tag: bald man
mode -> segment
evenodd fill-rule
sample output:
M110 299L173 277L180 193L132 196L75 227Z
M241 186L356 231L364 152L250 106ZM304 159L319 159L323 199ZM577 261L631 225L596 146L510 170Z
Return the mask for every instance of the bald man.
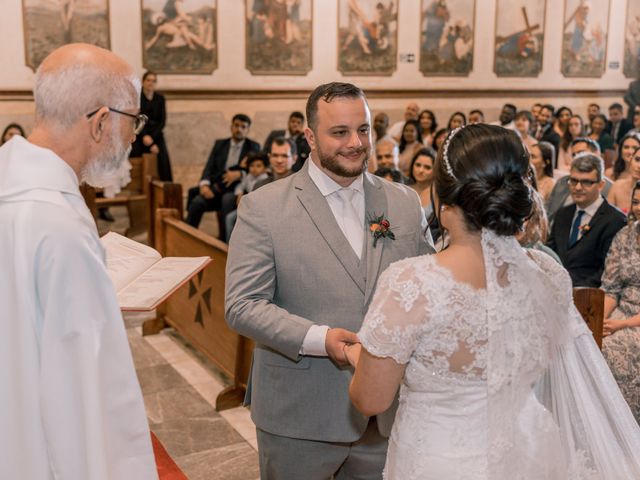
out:
M42 63L35 76L35 127L29 138L15 137L0 148L0 341L0 478L37 480L156 479L157 475L141 391L136 376L114 287L105 269L105 255L92 217L78 189L83 180L95 186L105 186L119 170L144 119L138 115L140 85L129 65L110 52L90 45L72 44L55 50Z
M399 121L395 123L388 129L387 134L391 136L396 142L399 142L401 137L404 125L406 121L413 120L418 120L419 112L420 110L418 104L415 102L411 102L406 105L404 116L404 120Z

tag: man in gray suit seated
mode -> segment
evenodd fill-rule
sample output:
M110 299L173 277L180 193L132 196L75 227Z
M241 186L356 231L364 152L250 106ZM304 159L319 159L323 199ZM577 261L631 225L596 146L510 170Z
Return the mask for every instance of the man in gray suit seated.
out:
M366 418L351 405L347 391L352 374L343 347L358 340L356 336L373 295L379 274L392 262L432 251L425 218L416 193L405 186L383 181L367 172L367 162L371 154L371 114L363 91L349 83L332 83L319 86L310 96L307 105L308 127L304 130L312 153L300 172L256 190L242 199L228 253L226 287L226 320L231 327L256 342L246 400L256 426L262 480L326 480L335 475L336 479L381 479L394 408L377 417Z

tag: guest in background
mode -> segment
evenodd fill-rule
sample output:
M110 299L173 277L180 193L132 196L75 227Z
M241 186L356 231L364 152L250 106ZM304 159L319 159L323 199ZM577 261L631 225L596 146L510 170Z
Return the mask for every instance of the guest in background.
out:
M637 182L640 181L640 145L636 147L629 163L629 176L625 178L621 178L615 181L611 188L607 198L609 202L627 214L631 211L632 195L633 190Z
M624 119L623 106L619 103L613 103L609 108L609 119L605 131L612 137L615 149L617 148L620 142L632 127L634 123L625 118Z
M480 123L485 123L485 118L484 114L481 110L477 109L475 109L470 111L468 118L468 122L469 124Z
M568 172L572 161L571 146L572 142L576 139L584 136L584 123L580 115L574 115L569 119L567 128L561 139L560 150L558 157L557 170Z
M310 150L309 146L304 135L305 115L299 111L292 111L288 119L287 129L272 130L266 139L262 150L265 154L271 151L271 144L275 138L282 137L292 140L296 147L297 155L297 159L292 168L294 172L299 171L308 157Z
M420 109L416 102L411 102L406 105L404 116L404 120L399 121L395 123L389 128L388 133L393 137L395 141L399 142L401 137L404 126L407 121L414 120L418 120Z
M433 212L433 207L431 201L431 190L433 182L434 172L434 165L436 156L436 152L429 148L422 148L416 152L412 160L409 176L410 181L409 186L418 193L426 217L428 220Z
M448 131L464 126L467 124L466 117L464 113L458 111L453 113L449 119L447 126Z
M640 183L636 182L632 192L630 223L619 231L612 243L606 261L601 287L605 292L603 344L602 352L620 388L636 419L640 424L640 327L640 275Z
M291 140L283 137L278 137L272 142L271 149L268 155L270 168L270 172L267 178L256 183L253 190L260 188L265 185L281 179L285 178L294 173L292 167L295 163L297 155L296 146Z
M554 118L554 105L546 104L541 107L538 117L538 121L535 134L534 136L538 142L544 141L551 143L554 147L556 154L559 152L560 146L560 137L553 128ZM554 168L557 164L557 156L553 162Z
M514 122L515 129L519 134L523 142L529 151L533 145L538 143L536 139L530 134L531 130L534 120L532 113L526 110L517 112Z
M588 136L597 142L600 146L601 151L603 152L603 157L609 151L614 150L614 143L612 138L605 130L607 123L606 117L602 114L597 114L591 122L590 127L590 133Z
M373 173L377 176L385 179L391 182L399 183L404 184L403 177L400 171L396 169L385 167L380 167Z
M573 160L568 178L569 191L575 204L558 209L547 244L559 255L563 265L569 273L574 287L599 287L606 257L613 238L626 223L625 215L606 201L601 194L604 184L604 166L601 157L588 153L581 153Z
M433 145L434 150L439 151L439 150L444 142L449 132L448 128L443 128L439 130L435 133Z
M568 107L562 106L555 112L554 131L562 138L567 130L569 121L573 114L572 110Z
M140 98L140 113L146 115L148 119L143 130L136 138L131 151L130 157L141 157L143 153L154 153L157 157L157 165L158 177L163 181L172 181L172 174L170 160L163 134L163 130L166 122L166 109L164 96L160 94L156 91L157 81L157 74L152 71L146 71L142 78L142 94Z
M432 146L435 132L437 131L438 124L434 112L430 110L426 109L421 112L418 119L419 120L422 131L423 144L426 146Z
M16 123L11 123L4 129L0 138L0 145L4 144L14 136L17 135L25 137L25 132L22 126Z
M596 116L601 113L601 109L599 105L595 103L592 103L588 105L587 111L586 134L590 134L591 123Z
M373 131L375 134L375 140L374 138L376 144L381 141L386 140L394 140L387 132L389 125L389 119L388 115L384 112L380 112L375 115L373 123Z
M230 128L231 137L216 140L203 171L199 185L189 189L187 207L187 223L197 228L200 223L203 214L207 211L221 211L224 216L236 209L235 198L233 190L242 177L244 169L241 165L249 153L260 151L260 145L248 138L251 124L251 119L247 115L240 113L233 116ZM217 195L211 187L220 182L224 183L225 191Z
M538 191L545 202L548 200L555 184L553 176L553 160L555 153L553 145L548 142L539 142L531 147L530 152L530 161L534 171Z
M533 129L531 133L535 135L535 130L537 126L538 116L540 112L542 107L542 103L534 103L531 108L531 112L534 118L534 123L532 126Z
M628 107L628 120L633 123L633 114L637 106L640 106L640 79L637 79L630 82L628 89L624 96L624 100Z
M416 151L424 147L422 140L422 134L419 122L416 120L410 120L405 123L399 145L399 170L406 176L408 176L411 163Z
M632 131L636 133L640 133L640 106L636 106L633 113L633 127Z
M618 156L613 166L605 170L605 175L615 181L630 177L629 167L630 165L631 159L637 148L640 147L640 133L638 133L631 131L623 138L618 149Z
M515 130L514 120L517 110L516 106L509 103L505 103L502 108L499 116L499 120L490 124L500 126L504 128Z
M408 180L399 169L399 147L393 139L385 140L376 144L375 148L376 172L382 169L389 169L398 172L400 177L400 183L407 183ZM396 176L394 173L394 179Z

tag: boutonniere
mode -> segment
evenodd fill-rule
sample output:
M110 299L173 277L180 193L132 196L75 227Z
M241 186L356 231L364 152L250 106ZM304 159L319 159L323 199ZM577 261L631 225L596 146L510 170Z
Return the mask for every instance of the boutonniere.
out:
M368 220L370 231L374 239L373 244L374 248L376 246L377 242L380 238L390 238L391 240L395 240L395 236L393 232L390 227L391 227L389 220L385 218L384 214L378 215L374 215Z
M591 226L588 224L584 224L586 225L582 225L578 228L580 232L581 232L583 236L591 230Z

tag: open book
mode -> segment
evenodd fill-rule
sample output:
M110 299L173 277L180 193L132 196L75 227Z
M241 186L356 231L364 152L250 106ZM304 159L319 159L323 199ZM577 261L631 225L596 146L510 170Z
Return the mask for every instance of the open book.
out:
M212 260L208 257L170 257L162 258L159 252L152 248L113 232L109 232L100 239L106 251L107 270L115 286L120 307L122 311L149 311L155 308L192 277L201 270Z

